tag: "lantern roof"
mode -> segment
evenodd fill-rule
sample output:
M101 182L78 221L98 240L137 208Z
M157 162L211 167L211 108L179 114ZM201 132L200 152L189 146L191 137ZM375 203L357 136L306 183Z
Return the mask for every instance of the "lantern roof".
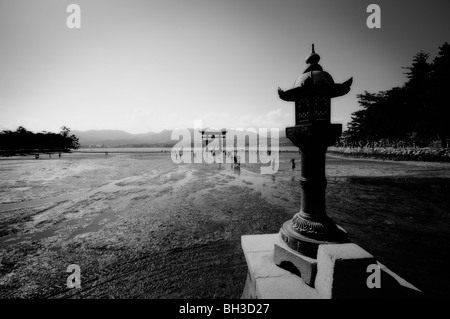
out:
M323 68L318 63L320 60L320 56L315 52L314 48L314 44L312 44L312 49L311 53L306 60L307 65L308 64L307 68L304 70L303 74L298 77L294 84L294 88L307 85L328 84L333 84L334 80L328 72L323 71Z
M279 88L278 92L281 99L288 101L295 101L304 96L309 95L322 95L331 98L344 95L350 91L350 87L352 83L352 78L341 84L336 84L331 75L322 68L318 62L320 61L320 56L314 51L314 44L312 44L312 52L306 60L307 66L302 75L297 78L292 89L284 91Z

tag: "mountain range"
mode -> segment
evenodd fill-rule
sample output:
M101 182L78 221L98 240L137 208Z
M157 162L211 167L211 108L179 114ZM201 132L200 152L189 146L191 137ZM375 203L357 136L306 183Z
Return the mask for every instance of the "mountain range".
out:
M179 142L178 140L171 140L172 130L164 130L158 133L153 132L134 134L121 130L90 130L86 131L72 130L71 133L78 137L81 148L90 147L171 147ZM234 134L239 137L243 137L244 135L248 135L250 140L256 139L259 135L243 131L228 130L228 134ZM279 130L279 146L292 146L292 143L286 138L284 130ZM187 129L190 131L192 140L193 140L194 134L193 136L194 129ZM184 141L180 143L188 145L189 141ZM183 139L180 136L180 141Z

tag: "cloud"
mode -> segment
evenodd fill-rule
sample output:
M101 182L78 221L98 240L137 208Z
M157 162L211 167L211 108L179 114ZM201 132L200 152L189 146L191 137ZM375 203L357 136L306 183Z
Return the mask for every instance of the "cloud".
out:
M287 112L284 112L280 109L276 109L262 115L255 116L250 114L236 115L225 112L220 113L214 112L209 113L202 117L203 124L205 127L228 128L241 128L245 129L250 128L283 128L292 124L293 119L291 114Z
M154 108L137 107L130 110L130 111L127 115L123 117L121 126L127 131L131 133L159 132L166 129L170 130L181 127L189 128L194 126L194 119L190 120L185 114L178 113L175 111L171 111L164 107Z
M292 119L292 115L287 112L284 112L280 109L270 111L264 115L255 116L247 115L239 120L240 125L245 128L249 127L260 128L277 128L284 127L290 124Z

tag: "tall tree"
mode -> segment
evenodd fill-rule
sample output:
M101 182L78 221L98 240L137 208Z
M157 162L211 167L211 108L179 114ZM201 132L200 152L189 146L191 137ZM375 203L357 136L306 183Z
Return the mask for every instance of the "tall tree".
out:
M450 131L450 99L449 95L450 85L450 45L446 42L439 48L439 52L433 61L432 66L431 81L432 85L431 96L430 98L432 106L430 112L435 120L433 124L435 125L438 137L441 141L441 145L444 147L449 147Z
M410 70L406 74L408 80L405 84L404 87L406 91L404 97L408 104L409 113L408 116L413 123L413 127L411 129L419 134L422 138L429 139L436 139L437 135L435 129L435 124L436 118L431 110L432 104L430 99L432 86L431 81L432 65L428 63L429 53L421 51L415 55L411 66L404 68Z
M362 94L357 95L358 101L362 109L352 114L352 119L348 126L348 131L345 135L348 140L370 142L380 139L386 139L407 142L414 145L420 144L424 146L437 139L441 140L442 146L446 146L450 140L450 126L448 122L450 118L450 101L448 94L450 87L450 45L446 43L439 48L439 52L432 64L428 62L429 54L421 51L414 56L411 66L405 67L407 80L403 86L376 93L370 93L366 91Z

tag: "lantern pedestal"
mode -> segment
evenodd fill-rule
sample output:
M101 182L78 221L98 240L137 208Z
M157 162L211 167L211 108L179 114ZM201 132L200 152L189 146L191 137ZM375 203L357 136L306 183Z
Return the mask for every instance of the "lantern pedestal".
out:
M300 124L294 127L290 127L286 129L286 135L301 152L301 176L300 180L301 188L301 210L290 220L284 223L280 231L281 238L288 247L301 254L311 258L316 258L318 246L322 244L332 244L349 242L347 234L343 229L339 227L327 216L325 208L325 189L327 184L325 174L325 155L327 147L333 144L336 139L341 135L342 129L342 124L333 124L325 122L312 122Z

